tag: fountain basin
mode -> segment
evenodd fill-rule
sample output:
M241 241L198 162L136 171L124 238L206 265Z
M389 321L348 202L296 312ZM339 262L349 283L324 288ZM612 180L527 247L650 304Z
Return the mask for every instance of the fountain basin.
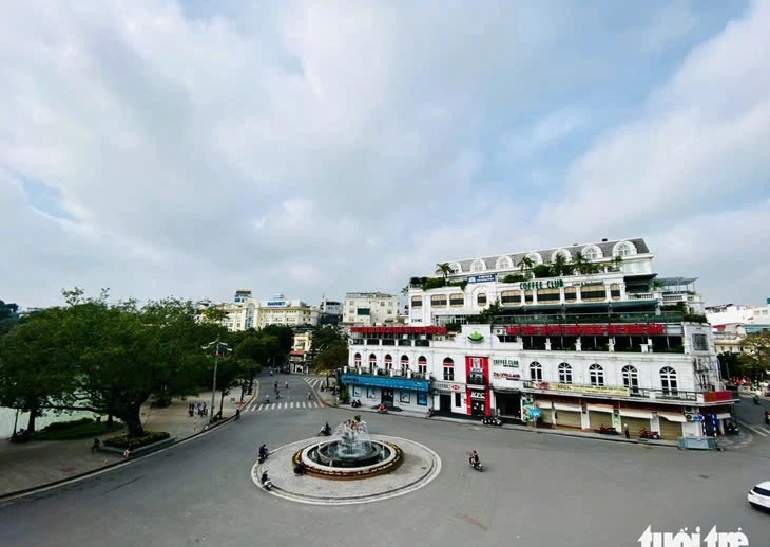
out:
M295 453L292 459L293 466L302 463L307 474L322 478L342 480L357 480L388 473L398 468L403 460L403 451L396 445L386 441L370 440L371 448L368 453L350 458L345 458L344 454L335 453L334 448L330 451L337 456L330 457L328 447L334 446L335 441L314 443Z

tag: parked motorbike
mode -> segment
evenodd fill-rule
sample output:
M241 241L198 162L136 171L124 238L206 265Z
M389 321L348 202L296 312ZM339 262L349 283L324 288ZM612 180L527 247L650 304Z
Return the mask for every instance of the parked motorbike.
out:
M611 427L606 427L603 425L601 425L597 432L601 434L618 435L618 433L616 429Z
M431 408L427 411L426 417L429 418L437 414L437 412L435 409Z
M730 435L734 435L738 433L738 429L736 423L734 422L728 422L725 426L725 430L726 434ZM766 419L767 421L767 416Z
M639 438L644 439L659 439L660 437L659 433L657 432L650 431L646 429L643 429L639 434Z
M362 406L362 404L360 400L355 400L355 399L351 401L351 407L354 408L358 408Z
M501 419L495 416L486 416L482 418L481 422L486 425L502 426L503 423Z
M379 408L378 413L383 414L388 414L388 410L386 409L380 409Z

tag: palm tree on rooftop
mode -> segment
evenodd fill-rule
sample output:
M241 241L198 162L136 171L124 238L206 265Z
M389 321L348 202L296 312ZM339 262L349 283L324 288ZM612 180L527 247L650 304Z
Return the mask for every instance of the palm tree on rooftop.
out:
M451 272L452 274L452 269L449 265L448 263L439 263L441 264L437 264L436 274L441 274L446 279Z
M519 268L523 274L525 270L532 270L534 267L534 262L530 257L526 256L522 258L521 257L519 264Z

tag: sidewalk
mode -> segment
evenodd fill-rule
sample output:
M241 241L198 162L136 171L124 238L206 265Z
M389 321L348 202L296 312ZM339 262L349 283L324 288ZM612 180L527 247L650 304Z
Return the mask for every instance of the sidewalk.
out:
M74 440L58 441L32 441L22 444L14 444L5 440L0 442L0 497L6 497L12 493L43 486L75 477L108 466L117 464L125 460L119 455L106 452L91 453L93 437ZM211 406L211 391L194 397L188 397L185 401L175 399L169 407L161 409L151 408L149 403L143 405L140 414L145 429L153 431L167 431L179 441L183 440L201 432L208 425L208 419L201 417L189 417L188 412L188 403L205 402ZM222 422L234 415L241 390L237 390L232 401L233 395L225 397ZM124 433L124 430L110 433L99 440ZM218 412L221 392L216 397L216 408ZM253 396L245 396L244 403L250 401Z

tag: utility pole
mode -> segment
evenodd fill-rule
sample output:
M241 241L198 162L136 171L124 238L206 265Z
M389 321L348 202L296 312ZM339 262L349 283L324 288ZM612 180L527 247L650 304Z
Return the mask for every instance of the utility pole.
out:
M210 418L210 423L214 421L215 413L216 382L217 378L218 361L220 348L221 347L229 351L230 349L227 343L221 342L219 332L215 341L203 347L203 349L208 349L215 345L215 352L214 367L212 387L211 409Z

